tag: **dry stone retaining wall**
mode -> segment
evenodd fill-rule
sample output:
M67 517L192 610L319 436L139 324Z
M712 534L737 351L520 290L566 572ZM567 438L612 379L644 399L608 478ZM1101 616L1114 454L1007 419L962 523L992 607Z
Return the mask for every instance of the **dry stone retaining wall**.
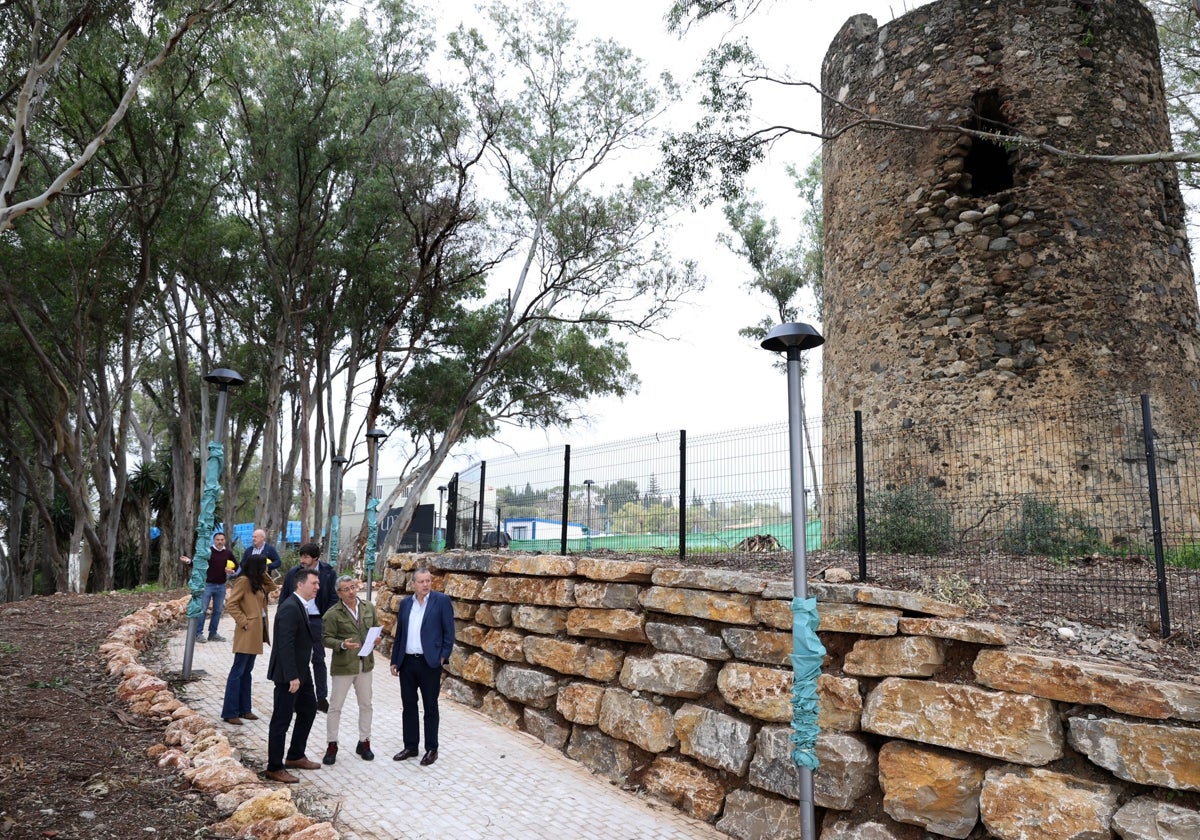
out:
M821 839L918 840L926 835L1021 840L1096 838L1196 840L1200 829L1200 685L1156 680L1116 664L1078 661L1010 647L1012 628L963 620L961 608L916 594L850 584L813 583L821 617L819 632L828 652L819 682L820 726L814 784ZM398 555L391 557L377 601L389 648L398 602L407 592L418 560L433 568L435 586L453 599L458 639L443 683L445 694L510 728L524 730L621 786L642 790L740 839L800 837L797 777L790 756L791 583L739 572L661 566L647 561L452 552L440 555Z

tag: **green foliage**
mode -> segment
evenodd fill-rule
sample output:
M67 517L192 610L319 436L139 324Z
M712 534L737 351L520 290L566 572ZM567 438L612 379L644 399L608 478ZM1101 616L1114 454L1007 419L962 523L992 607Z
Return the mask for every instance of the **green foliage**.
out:
M936 554L944 552L951 546L953 538L951 516L947 506L926 486L914 484L903 487L870 493L865 502L867 543L870 550L876 552L913 554Z
M669 187L687 196L698 195L705 204L717 197L724 201L733 201L741 194L743 179L752 166L764 158L766 149L779 133L768 132L751 133L749 127L753 102L746 79L757 64L757 57L745 41L725 43L711 52L696 75L703 90L701 104L706 112L691 130L672 135L663 145L665 171Z
M724 215L733 235L722 235L718 238L732 252L746 261L753 274L746 284L748 290L766 296L771 313L757 324L740 329L738 334L758 344L778 323L791 323L803 320L799 297L806 288L811 291L816 301L819 315L823 299L823 217L821 203L821 159L819 155L811 160L804 176L799 176L794 169L789 168L805 208L801 220L802 228L799 237L784 236L776 219L764 217L764 205L755 199L741 199L725 206ZM808 358L802 356L802 374ZM784 367L787 361L781 358L777 363Z
M1170 566L1184 568L1200 570L1200 543L1189 543L1184 545L1172 548L1167 551L1165 557L1165 563Z
M1016 554L1063 558L1093 553L1103 546L1100 530L1089 524L1085 516L1079 512L1064 510L1057 502L1045 500L1031 494L1021 496L1020 510L1014 520L1005 531L1002 538L1004 550Z
M631 502L616 510L612 517L611 526L612 533L639 534L666 534L677 532L679 517L677 509L657 502L648 504L644 502L640 504Z

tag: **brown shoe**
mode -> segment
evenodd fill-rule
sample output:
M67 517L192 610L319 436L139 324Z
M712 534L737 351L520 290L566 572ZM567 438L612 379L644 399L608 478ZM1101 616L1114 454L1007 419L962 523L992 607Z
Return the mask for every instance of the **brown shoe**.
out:
M293 784L298 783L299 779L295 776L283 769L277 770L269 770L264 773L264 777L273 781L286 784Z
M286 760L284 764L286 768L292 768L308 770L315 770L321 768L321 764L304 758L293 760Z
M252 712L244 713L240 717L245 720L258 720L260 717Z
M237 717L230 718L223 718L224 722L231 725L239 726L243 725L243 721Z
M429 766L436 762L438 755L438 750L430 750L425 753L420 762L421 766Z

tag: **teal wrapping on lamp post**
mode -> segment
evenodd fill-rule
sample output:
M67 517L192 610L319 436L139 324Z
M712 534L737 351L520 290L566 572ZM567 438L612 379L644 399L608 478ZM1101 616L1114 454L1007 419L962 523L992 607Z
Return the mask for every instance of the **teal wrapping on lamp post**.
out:
M371 580L376 561L377 541L377 511L381 501L377 498L371 497L367 503L367 522L368 532L366 546L365 566L368 584L368 595Z
M376 495L378 452L382 441L386 439L388 433L373 427L367 433L369 452L368 502L366 508L368 533L367 537L365 561L366 597L369 602L372 598L372 589L373 573L376 561L377 535L377 510L381 501Z
M761 346L768 351L786 353L789 418L789 465L791 484L791 508L793 541L793 651L791 658L794 670L792 697L793 707L792 758L797 768L802 840L816 840L813 772L818 766L815 747L819 731L817 721L816 684L825 650L815 632L819 622L815 599L807 595L806 522L806 498L804 486L801 355L802 351L820 346L825 340L811 325L800 323L785 323L771 329Z
M793 745L792 758L796 765L812 771L817 769L819 763L815 751L819 730L817 723L818 712L817 682L826 651L817 634L819 619L816 598L793 598L791 605L793 616L793 651L790 658L794 673L794 681L791 694L793 711L791 741Z
M209 443L205 487L202 492L197 523L195 548L192 557L192 572L189 581L190 599L187 610L188 626L181 677L191 679L195 639L203 622L201 603L206 582L216 505L220 494L220 478L223 466L223 438L229 387L244 384L243 376L230 369L215 369L204 377L205 381L219 386L216 413L213 430L214 438Z
M206 482L201 498L197 526L196 541L192 556L192 571L189 581L189 589L191 596L186 613L189 621L201 619L201 600L205 587L209 562L209 549L214 528L215 510L220 490L220 475L223 465L223 445L216 440L211 440L208 445L208 454Z
M333 492L331 494L331 504L332 512L330 524L330 542L328 552L330 565L336 569L340 540L340 520L342 476L343 465L348 462L349 458L339 455L333 458L334 470Z

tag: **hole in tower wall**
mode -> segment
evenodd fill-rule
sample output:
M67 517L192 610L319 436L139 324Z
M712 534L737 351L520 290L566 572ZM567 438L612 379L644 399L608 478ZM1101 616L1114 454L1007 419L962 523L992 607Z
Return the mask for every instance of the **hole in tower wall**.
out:
M962 192L977 197L990 195L1010 189L1014 182L1012 154L1001 143L983 138L972 137L963 168L964 177L960 182ZM996 90L986 90L977 93L973 99L973 115L965 127L977 131L1002 134L1010 134L1002 113L1002 98Z

